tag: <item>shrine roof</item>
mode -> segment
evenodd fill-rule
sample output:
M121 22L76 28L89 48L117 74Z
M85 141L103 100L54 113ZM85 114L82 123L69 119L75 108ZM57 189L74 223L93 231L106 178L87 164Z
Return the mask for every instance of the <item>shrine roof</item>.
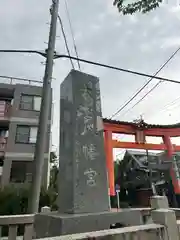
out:
M103 122L105 123L114 124L122 125L126 125L134 127L139 127L147 129L154 128L162 128L167 129L176 128L180 128L180 123L166 125L156 124L149 124L143 121L143 120L139 122L134 122L122 121L116 120L105 118L103 118Z

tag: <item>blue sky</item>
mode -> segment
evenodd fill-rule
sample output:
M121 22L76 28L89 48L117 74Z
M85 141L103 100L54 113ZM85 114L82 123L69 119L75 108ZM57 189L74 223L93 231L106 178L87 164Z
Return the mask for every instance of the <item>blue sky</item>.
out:
M158 69L180 45L180 8L175 0L166 3L159 9L146 15L137 14L132 16L121 16L113 5L111 0L68 0L69 10L74 31L77 46L80 57L100 62L147 73L154 74ZM0 28L1 32L0 45L0 49L8 49L12 48L21 49L38 49L42 50L47 48L49 13L50 0L33 0L29 1L19 0L1 0L0 5ZM158 88L154 91L132 110L125 114L126 110L142 97L147 91L157 83L155 79L123 112L117 116L117 119L130 121L140 117L141 114L147 122L160 123L173 123L179 121L180 111L180 105L178 97L180 96L180 85L165 83L161 83ZM102 104L103 106L103 116L107 117L111 115L140 87L148 80L147 78L136 76L83 64L82 71L98 76L100 79ZM43 59L38 56L31 56L15 54L1 54L0 69L0 75L4 75L42 80L44 70ZM58 146L58 137L57 130L59 127L59 93L60 84L71 69L71 66L68 60L57 60L54 65L53 84L55 111L53 130L53 145ZM180 75L180 51L163 71L158 75L178 80ZM74 55L73 45L67 18L64 0L60 0L60 5L59 12L62 18L64 25L72 55ZM60 53L66 53L66 52L60 28L58 25L57 34L56 51Z

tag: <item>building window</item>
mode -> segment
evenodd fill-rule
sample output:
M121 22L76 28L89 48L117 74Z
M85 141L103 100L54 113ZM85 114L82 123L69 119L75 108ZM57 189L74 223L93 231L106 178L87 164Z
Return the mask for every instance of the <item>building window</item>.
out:
M14 183L22 183L27 182L27 183L32 181L32 166L33 166L32 162L18 161L13 161L12 163L11 172L10 181Z
M21 97L20 105L20 109L27 110L36 111L40 111L41 103L41 98L40 96L24 95L24 93Z
M37 127L30 127L29 141L29 143L36 143L37 135Z
M27 126L17 126L16 135L16 143L36 143L37 133L37 129L38 129L37 127Z
M41 97L37 96L34 96L33 101L34 99L33 104L33 110L38 111L40 111L41 103Z

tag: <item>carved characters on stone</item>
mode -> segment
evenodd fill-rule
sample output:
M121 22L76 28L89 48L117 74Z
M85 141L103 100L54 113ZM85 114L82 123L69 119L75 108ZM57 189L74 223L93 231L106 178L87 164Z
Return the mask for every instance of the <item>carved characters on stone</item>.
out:
M96 180L97 172L91 168L90 168L84 172L84 174L87 178L86 182L88 186L92 187L96 186Z
M93 131L94 127L92 116L85 116L84 118L84 122L83 133L82 131L81 135L84 135L88 132Z
M77 108L76 115L78 124L78 128L76 128L77 132L77 134L80 144L80 149L79 148L77 144L75 148L78 148L79 150L75 150L78 151L81 158L84 158L87 169L84 172L85 179L87 186L92 187L96 186L96 179L97 173L91 166L91 161L95 161L97 159L98 155L98 151L97 146L93 143L94 141L94 137L93 135L102 128L102 120L100 116L97 119L97 115L96 112L97 112L99 116L101 112L100 95L99 88L93 85L95 84L90 81L89 82L85 84L81 87L79 99L79 104ZM92 137L92 141L89 141L89 136L91 139L91 135L87 135L90 134L93 133ZM77 156L76 154L76 158L78 158Z
M100 89L99 83L100 82L96 83L96 111L99 113L101 113L101 104Z
M84 105L88 107L88 108L92 108L93 107L93 103L92 90L92 82L88 82L88 83L83 85L83 88L79 91L81 91L81 95L83 99Z
M83 125L82 130L80 134L81 135L86 135L88 132L93 130L94 129L93 116L93 105L94 103L92 93L92 82L88 82L87 84L83 84L83 86L80 91L81 95L80 96L82 99L82 101L77 110L76 117L83 120Z
M92 161L96 159L98 155L96 145L94 144L87 144L88 145L84 145L82 148L83 154L85 158L86 159Z

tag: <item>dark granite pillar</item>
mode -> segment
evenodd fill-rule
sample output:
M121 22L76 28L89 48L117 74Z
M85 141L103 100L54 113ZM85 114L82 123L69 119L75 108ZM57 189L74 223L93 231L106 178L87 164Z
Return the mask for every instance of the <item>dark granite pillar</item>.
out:
M61 85L60 120L60 156L59 187L58 204L59 208L58 212L42 213L36 214L34 228L35 226L36 238L52 237L57 236L76 233L87 232L109 229L112 224L121 224L125 226L132 225L139 225L143 223L140 210L110 211L109 206L107 176L103 134L103 128L101 118L101 109L100 98L99 81L96 77L80 72L72 70Z
M78 71L72 70L61 85L60 118L60 151L59 174L59 200L58 198L59 213L90 213L101 212L109 210L108 186L107 181L107 174L105 156L103 134L103 128L101 108L100 94L99 79L95 77Z

